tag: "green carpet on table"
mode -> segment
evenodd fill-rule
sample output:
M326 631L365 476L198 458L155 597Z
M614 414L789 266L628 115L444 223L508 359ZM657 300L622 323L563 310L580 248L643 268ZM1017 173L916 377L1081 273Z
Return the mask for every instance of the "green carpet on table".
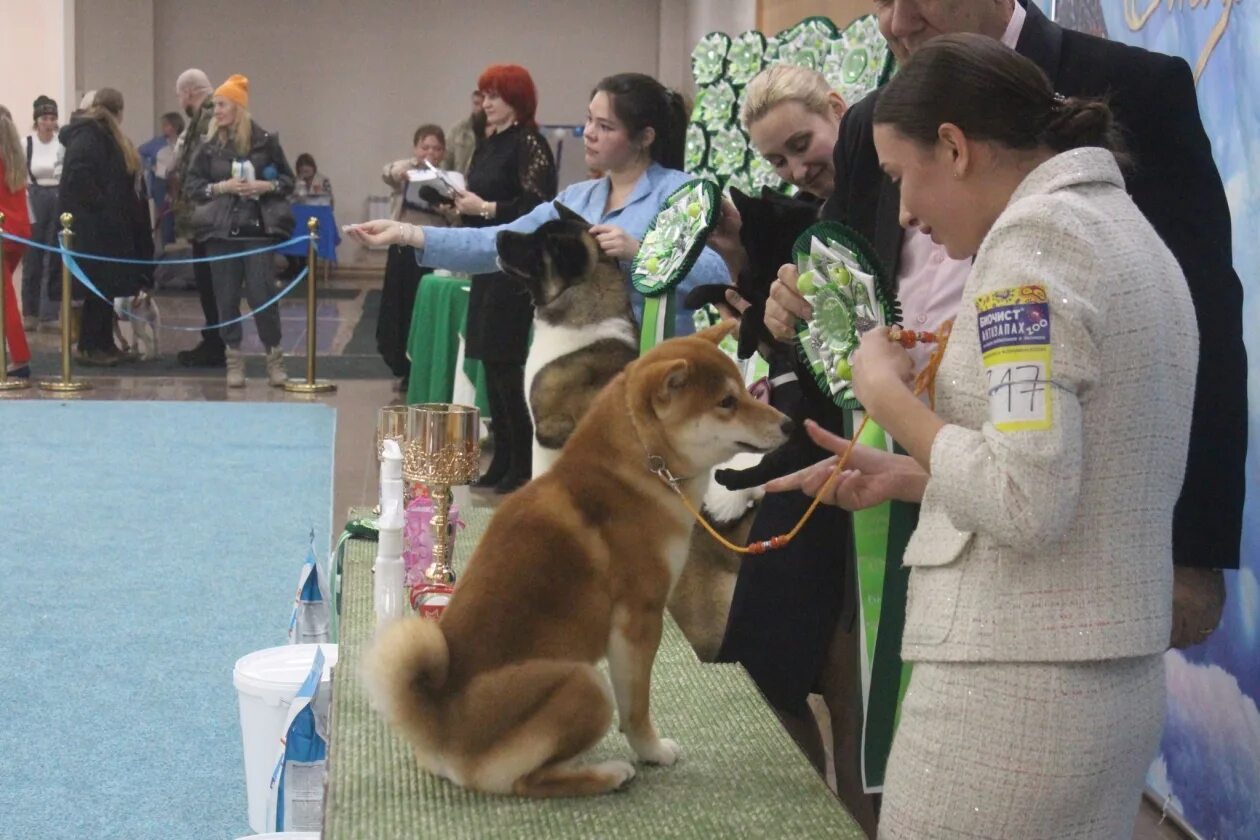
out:
M241 736L232 669L238 656L284 643L291 601L312 526L318 551L329 543L334 412L323 405L12 401L0 405L0 503L7 531L0 559L0 748L5 770L0 792L0 839L234 838L248 833Z
M706 838L829 838L833 840L861 840L864 835L786 733L741 666L728 664L700 664L674 621L667 618L652 680L653 716L663 735L679 740L684 756L669 768L638 765L638 775L623 792L600 797L544 800L489 796L471 792L421 771L410 748L370 707L357 667L375 626L371 572L375 542L350 539L346 552L339 662L333 676L332 738L323 837L327 840L489 840L577 840L688 840ZM490 519L490 510L473 505L462 512L467 528L456 541L455 568L461 571ZM583 761L633 760L633 754L615 725Z

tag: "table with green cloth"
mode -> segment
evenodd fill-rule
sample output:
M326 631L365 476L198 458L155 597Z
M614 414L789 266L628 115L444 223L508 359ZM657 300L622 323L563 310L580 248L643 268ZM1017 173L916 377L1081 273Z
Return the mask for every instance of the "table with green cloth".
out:
M323 840L389 840L405 838L548 838L627 838L793 837L864 838L861 831L783 729L740 665L699 663L675 622L667 618L652 682L653 715L663 735L677 740L683 756L672 768L637 765L638 774L623 792L599 797L543 800L492 796L471 792L421 771L410 747L371 709L359 674L364 650L374 631L372 568L376 543L368 540L349 540L343 565L339 659L333 675L331 731ZM475 506L463 512L467 526L456 543L455 566L461 570L492 512ZM615 726L584 760L635 759Z
M454 397L458 362L466 325L470 280L463 276L428 274L421 279L414 306L407 345L407 353L411 366L407 396L407 404L451 402ZM489 405L485 389L483 367L479 361L464 359L462 369L475 388L476 402L483 418L490 418Z

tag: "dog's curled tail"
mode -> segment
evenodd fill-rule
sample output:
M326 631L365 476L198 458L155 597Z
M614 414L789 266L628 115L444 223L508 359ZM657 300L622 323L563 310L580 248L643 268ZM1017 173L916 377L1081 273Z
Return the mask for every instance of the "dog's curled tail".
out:
M449 652L445 637L436 621L413 616L383 626L366 652L363 664L363 676L373 703L389 721L407 730L430 730L436 711L437 701L445 684L449 665Z

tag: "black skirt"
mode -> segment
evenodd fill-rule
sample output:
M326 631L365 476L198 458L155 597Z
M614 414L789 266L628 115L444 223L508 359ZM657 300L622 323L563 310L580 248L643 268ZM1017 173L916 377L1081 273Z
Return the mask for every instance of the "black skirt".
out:
M514 278L500 272L476 276L472 278L467 316L466 344L465 353L467 358L486 362L524 365L527 356L534 313L533 302L527 290Z
M394 245L389 248L381 296L376 333L378 351L395 376L404 377L410 373L410 363L406 356L411 322L420 279L431 270L420 266L416 262L414 248Z

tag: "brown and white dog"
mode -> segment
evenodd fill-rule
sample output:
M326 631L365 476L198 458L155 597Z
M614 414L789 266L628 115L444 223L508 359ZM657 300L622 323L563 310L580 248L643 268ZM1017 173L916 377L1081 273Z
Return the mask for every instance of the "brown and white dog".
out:
M503 502L474 553L440 622L411 617L384 627L365 657L365 676L377 707L410 741L423 768L463 786L488 793L546 796L594 795L616 790L635 775L632 765L618 760L582 766L572 762L605 736L615 704L627 742L641 761L669 766L680 756L677 744L659 736L649 713L650 678L669 594L686 560L694 521L676 492L648 467L649 456L659 457L693 505L699 506L713 467L740 451L766 451L784 442L792 424L781 413L749 396L735 365L716 345L734 324L723 324L693 336L666 341L631 364L600 393L571 436L554 467ZM613 691L595 665L607 656Z
M600 390L638 356L638 327L632 311L625 277L616 259L604 254L589 231L590 223L560 203L555 204L560 216L528 234L501 230L496 239L500 266L526 286L535 304L533 338L525 366L525 389L534 425L532 474L535 478L548 470Z

